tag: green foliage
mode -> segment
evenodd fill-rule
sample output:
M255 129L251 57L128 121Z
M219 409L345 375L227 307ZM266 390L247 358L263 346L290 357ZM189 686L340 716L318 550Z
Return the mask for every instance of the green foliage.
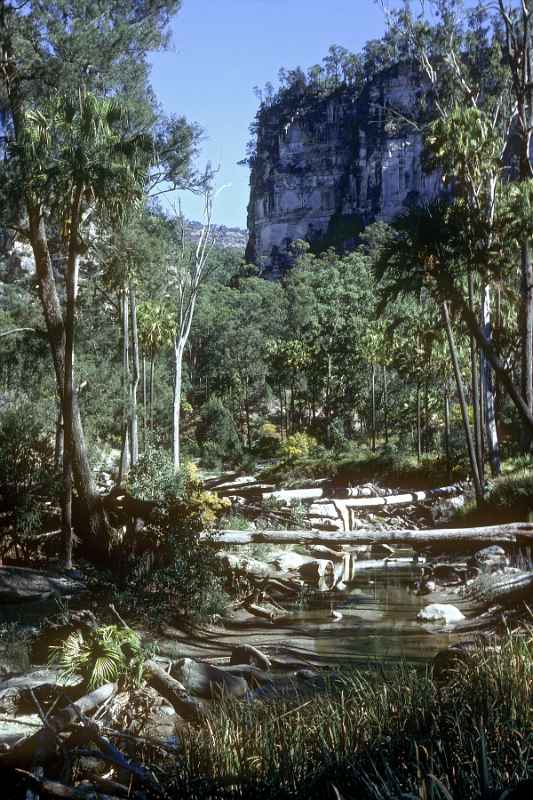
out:
M197 438L202 448L202 452L206 466L213 466L226 459L235 461L239 458L241 451L241 443L231 414L218 397L212 397L200 408L200 420L197 427Z
M142 597L143 612L150 608L150 613L181 613L200 618L205 618L220 610L226 600L222 590L221 562L215 554L219 547L209 538L200 538L200 534L213 529L230 505L228 500L205 490L192 463L185 463L177 476L174 472L170 456L162 450L150 450L129 473L129 489L145 499L159 499L163 504L155 519L143 532L155 554L155 568L147 575L141 577L130 589L132 605L137 607L137 601Z
M142 677L142 665L149 656L142 646L139 636L132 630L107 624L85 634L79 631L73 632L61 645L51 648L50 662L60 667L63 679L76 675L81 675L89 689L94 689L105 683L114 682L136 686L140 685Z
M255 450L257 454L267 458L275 456L279 452L281 437L276 425L271 422L264 422L260 427L258 439L255 444Z
M174 469L172 458L169 452L161 448L150 446L140 456L137 464L131 467L128 476L127 487L134 496L144 500L161 500L165 502L173 502L183 494L186 475L186 466L177 475Z
M304 458L312 454L313 450L317 447L317 442L315 438L304 432L291 434L281 445L281 452L284 458L291 462L299 458Z
M14 514L14 531L17 539L23 539L40 527L44 510L42 502L54 487L54 450L50 431L45 430L40 420L35 418L34 409L29 400L8 405L0 413L0 493L3 509Z

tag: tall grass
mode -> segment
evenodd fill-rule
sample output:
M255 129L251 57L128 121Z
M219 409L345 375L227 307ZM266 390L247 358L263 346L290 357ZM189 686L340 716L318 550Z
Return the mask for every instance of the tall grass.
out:
M333 682L321 696L247 705L224 698L214 709L207 727L187 730L183 733L183 752L174 789L176 796L196 798L334 798L333 785L343 797L374 800L407 797L451 797L455 800L498 797L503 789L526 778L532 768L533 746L533 634L508 636L497 653L482 649L472 660L471 667L456 672L446 688L435 687L429 670L422 672L402 666L391 676L368 676L354 671Z

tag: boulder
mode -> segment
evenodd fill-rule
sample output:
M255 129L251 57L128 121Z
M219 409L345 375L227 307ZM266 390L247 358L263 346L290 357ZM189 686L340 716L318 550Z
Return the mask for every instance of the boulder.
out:
M8 678L0 683L0 713L11 715L27 712L36 712L35 703L32 696L32 691L39 702L46 703L53 699L60 693L68 695L72 699L77 699L82 691L82 678L78 676L72 676L67 679L63 678L59 669L42 669Z
M236 697L242 697L248 692L248 682L243 678L221 670L214 666L204 662L195 661L189 658L183 658L174 663L170 671L171 676L181 682L192 695L206 698L210 698L221 693Z
M427 606L418 613L417 618L419 621L428 622L440 622L444 621L446 624L450 624L461 621L465 619L464 615L454 606L450 604L443 604L435 603Z
M66 572L62 573L11 566L0 566L0 603L14 603L35 600L55 595L73 594L85 590L86 586L82 580L73 576Z

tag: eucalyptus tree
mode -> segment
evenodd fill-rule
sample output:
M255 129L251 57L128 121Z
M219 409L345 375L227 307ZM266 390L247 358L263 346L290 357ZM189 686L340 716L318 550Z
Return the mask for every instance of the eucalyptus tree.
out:
M176 219L176 242L172 259L168 271L168 284L174 307L175 318L174 353L174 366L172 448L174 469L178 471L180 467L180 424L183 365L183 358L190 334L200 287L208 275L208 264L210 255L215 243L212 219L213 207L213 195L206 176L206 185L204 193L204 216L202 228L196 245L188 243L186 239L184 218L180 212Z

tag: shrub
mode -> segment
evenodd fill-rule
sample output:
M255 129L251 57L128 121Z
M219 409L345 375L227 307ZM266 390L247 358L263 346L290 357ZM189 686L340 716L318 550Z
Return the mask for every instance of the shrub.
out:
M276 426L270 422L264 422L261 426L257 443L256 448L258 454L266 458L275 456L279 450L281 439L280 434Z
M317 447L318 444L315 438L304 432L301 432L290 435L282 445L281 449L283 457L289 461L293 461L299 458L304 458L310 456Z
M215 556L219 546L209 539L200 538L201 533L211 530L230 505L229 501L205 490L192 463L186 463L177 476L169 469L170 459L160 454L139 464L130 482L133 488L140 488L156 499L161 498L165 501L159 512L143 533L148 538L151 550L156 550L156 566L148 576L143 576L132 586L134 594L142 593L151 611L159 609L165 613L169 610L179 611L191 616L205 617L219 610L222 600L221 561ZM161 467L160 474L156 470L158 463Z
M183 469L177 474L174 469L172 458L169 452L161 448L150 447L140 457L138 463L131 468L128 477L127 488L135 496L145 500L152 500L171 501L182 495L184 486L185 476Z

